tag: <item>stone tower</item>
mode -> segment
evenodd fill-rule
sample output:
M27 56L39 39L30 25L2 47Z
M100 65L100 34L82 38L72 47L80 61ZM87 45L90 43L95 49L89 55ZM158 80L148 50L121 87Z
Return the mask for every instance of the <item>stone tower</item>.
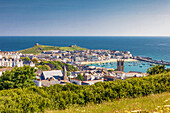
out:
M67 73L66 66L64 66L63 71L63 80L68 80Z
M117 71L123 71L124 73L124 60L120 59L118 59L117 62Z

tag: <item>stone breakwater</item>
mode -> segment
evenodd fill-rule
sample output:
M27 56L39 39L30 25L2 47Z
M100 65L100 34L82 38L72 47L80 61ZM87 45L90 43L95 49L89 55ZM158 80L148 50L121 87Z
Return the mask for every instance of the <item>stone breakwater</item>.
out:
M170 66L170 62L162 61L164 60L159 61L155 60L151 60L153 59L148 57L142 57L138 56L137 55L136 60L148 62L156 64L162 64L160 65L166 64L164 65Z

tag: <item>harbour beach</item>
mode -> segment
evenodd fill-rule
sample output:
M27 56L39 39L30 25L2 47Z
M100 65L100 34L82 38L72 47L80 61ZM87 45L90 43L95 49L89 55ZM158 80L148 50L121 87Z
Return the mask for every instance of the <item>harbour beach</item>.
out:
M110 60L96 61L84 62L82 62L80 63L86 65L91 64L95 64L102 63L113 62L117 62L118 59L110 59ZM125 62L130 62L137 61L139 60L133 59L124 59Z

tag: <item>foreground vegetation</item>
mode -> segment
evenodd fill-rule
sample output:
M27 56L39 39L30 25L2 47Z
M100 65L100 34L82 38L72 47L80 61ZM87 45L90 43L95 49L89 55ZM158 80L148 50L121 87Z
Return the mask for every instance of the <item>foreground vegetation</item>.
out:
M166 105L170 105L170 97L170 93L165 92L161 94L155 94L143 97L133 98L127 98L116 100L113 102L104 102L100 104L88 104L88 105L84 107L78 106L75 105L75 106L69 108L69 109L61 110L49 111L45 111L48 113L84 113L111 113L115 112L122 113L135 112L140 111L144 113L149 112L159 112L163 111L164 113L168 113L170 110L170 106L169 107Z
M54 46L40 45L34 45L36 46L26 49L18 51L24 54L38 54L42 52L42 51L53 50L62 50L66 51L81 50L88 50L86 48L78 47L80 46L66 47L60 47Z
M24 67L18 68L16 67L10 71L6 71L6 72L1 74L3 75L0 78L0 90L6 89L17 88L22 88L26 87L35 86L35 83L32 81L35 79L36 73L35 75L36 69L32 68L34 67L26 66L24 64Z
M25 88L21 88L5 90L0 91L0 112L42 112L54 110L59 110L66 109L70 107L75 105L84 106L91 104L89 103L99 104L103 102L113 102L116 100L128 98L134 98L138 97L147 96L151 94L155 94L159 93L168 92L170 91L170 73L164 73L156 75L147 77L139 78L135 78L124 80L119 80L108 82L100 82L90 86L80 86L72 84L63 85L59 85L57 84L53 86L47 87L36 87L34 86Z
M170 72L170 68L167 68L166 70L165 65L166 64L162 65L158 64L158 65L153 66L147 69L147 73L150 75L152 75L157 74Z

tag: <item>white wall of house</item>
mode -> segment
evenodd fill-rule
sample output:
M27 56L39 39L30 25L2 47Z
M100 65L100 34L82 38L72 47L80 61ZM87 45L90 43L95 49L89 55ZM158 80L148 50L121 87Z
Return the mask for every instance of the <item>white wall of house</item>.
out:
M30 64L30 67L35 67L35 65L32 61Z
M79 85L81 85L81 81L79 80L71 79L70 82L73 83L73 82Z
M41 87L42 85L41 86L41 81L33 80L35 82L36 86Z
M0 76L2 76L2 71L0 71Z
M0 66L9 67L13 67L18 66L19 67L23 67L23 62L18 60L13 61L11 60L6 60L2 59L0 62Z
M136 73L132 73L128 74L128 73L124 76L129 77L135 77L133 76L140 77L144 77L146 75Z

